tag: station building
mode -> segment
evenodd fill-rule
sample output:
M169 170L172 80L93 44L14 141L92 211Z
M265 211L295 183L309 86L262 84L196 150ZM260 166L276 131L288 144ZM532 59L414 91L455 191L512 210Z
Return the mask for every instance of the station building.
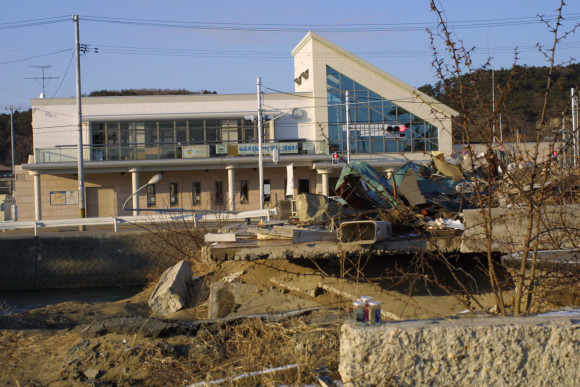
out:
M83 158L82 164L87 217L126 216L139 212L123 210L123 202L155 174L163 173L163 180L139 192L131 207L150 210L174 208L190 210L243 211L259 208L258 107L257 93L227 95L216 94L94 97L82 97L82 130L78 130L76 98L32 99L34 154L17 170L15 192L19 220L74 218L79 216L78 133L82 132ZM409 161L421 162L429 160L431 151L452 152L451 119L457 112L311 31L294 47L294 92L262 93L263 129L263 190L265 207L275 207L278 201L303 192L331 195L348 153L352 160L364 159L380 172L400 166ZM332 156L335 152L341 157L338 165L333 164Z

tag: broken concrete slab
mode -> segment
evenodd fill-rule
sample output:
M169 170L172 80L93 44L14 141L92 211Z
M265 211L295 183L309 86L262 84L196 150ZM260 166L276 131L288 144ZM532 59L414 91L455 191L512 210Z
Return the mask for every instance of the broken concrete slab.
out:
M523 250L527 233L529 209L523 208L492 208L490 219L487 210L471 209L463 211L464 228L460 251L465 253L483 251L487 251L486 218L493 224L491 236L492 250L507 253ZM577 247L580 236L578 232L580 221L580 205L564 205L560 206L548 205L538 209L541 215L540 231L538 241L538 249L545 250L573 248Z
M292 239L294 243L301 243L323 241L337 241L337 231L323 230L301 229L293 229L293 237Z
M215 282L210 285L210 290L208 314L208 318L212 319L226 317L236 310L239 306L243 304L244 300L257 293L258 287L253 284L247 284L236 282Z
M204 240L206 243L221 242L235 242L236 240L236 233L206 233L204 236Z
M193 273L190 266L185 260L183 260L165 271L162 275L151 295L148 304L156 316L167 316L187 306L188 298L191 299L191 288Z

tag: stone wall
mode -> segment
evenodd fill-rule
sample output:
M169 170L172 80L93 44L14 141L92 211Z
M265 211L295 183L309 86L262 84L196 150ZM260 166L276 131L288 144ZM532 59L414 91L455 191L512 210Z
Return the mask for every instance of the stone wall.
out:
M374 385L390 385L405 386L428 385L456 386L511 385L542 385L575 386L580 378L579 340L580 336L580 314L574 317L470 318L447 320L425 320L392 322L371 326L364 326L348 323L342 326L339 370L345 386Z

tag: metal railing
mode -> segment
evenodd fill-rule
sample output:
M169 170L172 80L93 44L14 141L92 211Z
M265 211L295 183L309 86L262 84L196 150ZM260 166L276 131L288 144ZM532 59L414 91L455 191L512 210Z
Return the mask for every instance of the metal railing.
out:
M277 208L273 209L256 210L233 213L233 212L198 213L178 212L164 212L151 215L146 215L119 217L105 217L43 220L30 221L0 222L0 232L14 230L32 230L37 237L40 229L59 228L90 226L109 226L117 233L120 225L133 225L156 224L174 222L182 222L186 221L193 222L195 229L201 224L212 222L223 223L241 221L248 219L265 219L269 221L272 215L277 215Z
M129 160L160 159L183 159L226 157L235 157L258 156L258 143L252 142L213 142L201 144L167 143L156 143L114 144L83 146L84 161L106 161ZM328 154L328 143L324 141L310 141L298 139L299 140L267 141L262 145L263 155L271 155L276 147L282 155ZM77 146L69 145L50 148L35 148L35 163L51 163L76 162L78 157Z

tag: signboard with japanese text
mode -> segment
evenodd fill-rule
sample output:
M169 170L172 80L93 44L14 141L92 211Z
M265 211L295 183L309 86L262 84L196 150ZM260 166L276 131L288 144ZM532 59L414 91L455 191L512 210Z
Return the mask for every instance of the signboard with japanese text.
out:
M280 154L298 154L298 142L285 142L283 143L272 143L262 144L262 150L263 154L267 155L271 155L273 151L276 147L280 150ZM259 149L258 144L253 143L251 144L238 144L238 155L256 155L259 153Z
M78 205L78 191L50 191L50 205Z
M184 146L182 150L182 158L193 158L210 157L209 150L209 145L191 145L187 146Z

